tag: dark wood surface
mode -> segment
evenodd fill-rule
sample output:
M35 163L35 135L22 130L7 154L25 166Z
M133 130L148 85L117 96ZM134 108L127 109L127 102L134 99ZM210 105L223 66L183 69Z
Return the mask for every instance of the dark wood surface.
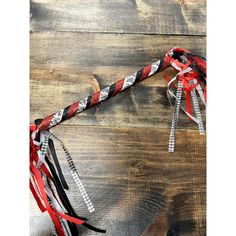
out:
M181 235L202 236L206 234L206 145L204 136L200 136L195 125L189 121L185 115L181 113L175 154L167 153L168 140L172 109L166 97L166 83L163 78L164 72L148 79L129 90L75 117L51 130L63 140L70 152L94 204L96 209L95 213L88 214L80 195L71 177L62 152L58 146L58 153L65 175L70 187L68 195L77 212L90 218L93 224L106 228L108 236L166 236ZM145 65L163 56L168 49L174 46L180 46L202 55L206 55L205 0L135 1L131 0L113 1L77 1L31 0L30 69L31 108L30 120L43 117L134 72ZM50 220L46 213L41 214L31 196L30 230L31 236L52 236ZM89 236L100 235L80 228L80 235ZM174 74L169 68L167 72Z
M76 0L31 0L31 31L64 31L95 32L107 33L162 34L205 35L206 31L205 21L206 15L206 4L205 0L167 0L163 1L159 0L101 0L97 1L91 0L84 1Z

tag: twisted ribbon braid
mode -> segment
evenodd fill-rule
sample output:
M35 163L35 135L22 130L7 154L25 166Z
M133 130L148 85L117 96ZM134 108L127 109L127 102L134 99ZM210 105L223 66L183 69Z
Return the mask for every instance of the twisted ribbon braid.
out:
M122 92L137 83L144 80L160 71L169 66L169 60L162 59L148 65L137 72L125 78L120 80L108 87L106 87L99 91L78 101L67 107L55 113L50 115L42 120L38 128L41 131L51 128L64 121L87 109L92 107Z

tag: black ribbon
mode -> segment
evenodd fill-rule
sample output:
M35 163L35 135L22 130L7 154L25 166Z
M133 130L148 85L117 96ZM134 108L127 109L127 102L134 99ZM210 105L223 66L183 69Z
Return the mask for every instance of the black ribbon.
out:
M69 186L67 184L61 169L57 156L53 141L53 140L49 138L48 145L49 145L49 149L51 153L52 157L56 167L60 180L64 189L68 190L69 188Z

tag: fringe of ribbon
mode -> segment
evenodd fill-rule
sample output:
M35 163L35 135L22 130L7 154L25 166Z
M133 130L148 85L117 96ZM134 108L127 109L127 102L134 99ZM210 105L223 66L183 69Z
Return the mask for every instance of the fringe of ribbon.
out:
M78 235L76 224L85 226L85 227L96 232L105 233L105 230L99 229L87 223L87 219L76 214L66 194L65 189L68 190L69 188L62 173L56 154L53 142L53 140L57 140L61 145L66 153L66 157L74 179L90 212L94 211L94 208L88 195L77 173L77 171L69 154L63 143L54 135L48 132L38 132L37 126L34 124L30 126L30 189L39 207L42 212L48 212L55 226L56 233L60 236L73 236Z

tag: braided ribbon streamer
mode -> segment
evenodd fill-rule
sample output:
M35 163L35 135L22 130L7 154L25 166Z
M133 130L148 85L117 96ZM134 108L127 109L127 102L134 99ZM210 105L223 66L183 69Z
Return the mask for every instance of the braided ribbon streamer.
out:
M35 124L30 125L30 189L38 205L42 212L47 211L50 216L55 227L55 233L61 236L79 235L75 224L84 226L94 231L103 233L106 231L94 227L87 223L87 219L76 214L65 192L69 188L63 175L56 153L53 141L57 142L64 151L72 176L88 208L89 212L93 212L95 209L89 196L87 193L71 157L68 151L61 140L51 133L49 130L62 122L71 118L77 114L102 102L118 94L170 66L174 67L178 73L173 79L168 79L167 94L175 99L174 109L170 133L169 148L169 152L174 152L175 136L179 113L181 109L194 121L199 125L200 134L204 134L204 128L197 96L197 92L205 106L206 102L206 86L204 92L201 87L200 82L206 83L206 62L204 58L193 54L186 50L181 48L172 48L166 53L165 57L150 64L129 76L123 79L119 80L115 83L60 110L42 119L35 120ZM186 97L186 110L181 103L181 98L184 93ZM196 119L192 114L190 97L192 99L193 107L196 114ZM177 85L173 84L177 80Z

